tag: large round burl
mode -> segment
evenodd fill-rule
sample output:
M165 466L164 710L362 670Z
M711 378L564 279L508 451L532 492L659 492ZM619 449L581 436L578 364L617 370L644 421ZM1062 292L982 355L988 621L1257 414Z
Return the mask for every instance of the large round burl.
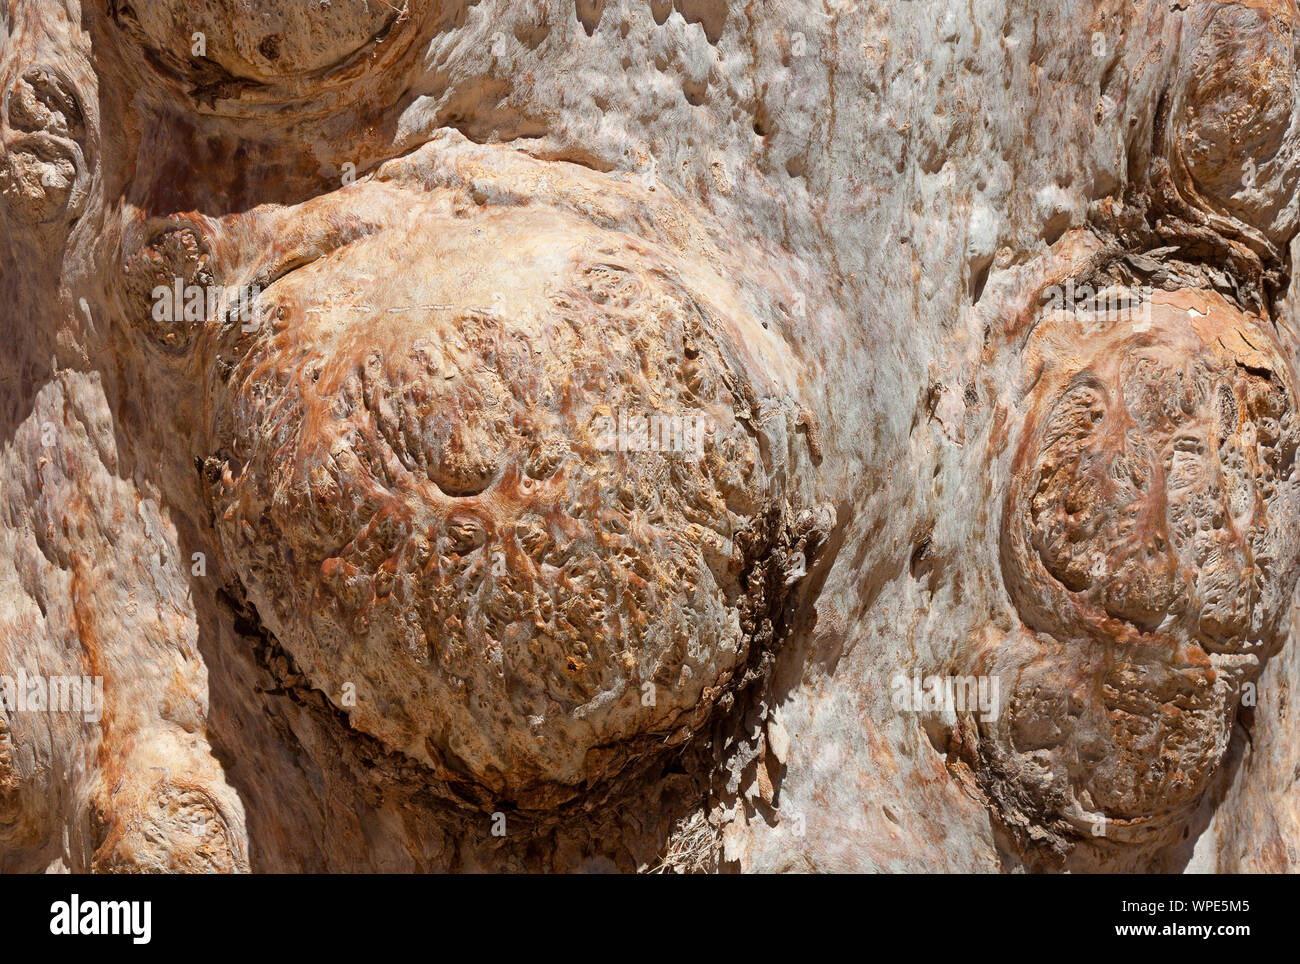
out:
M496 798L547 807L615 774L653 748L680 742L703 723L750 657L773 593L763 569L782 500L768 457L782 402L758 394L736 363L726 321L708 298L677 277L664 255L567 220L542 231L507 212L455 231L373 235L286 273L262 293L263 327L230 370L213 427L221 469L212 473L215 514L223 544L264 624L354 728L423 763L445 780L470 782Z
M1044 320L1032 353L1040 369L1027 401L1027 419L1009 493L1003 548L1005 582L1026 626L1036 634L1040 652L1017 669L1007 713L986 727L994 799L1049 826L1061 818L1091 832L1102 818L1127 831L1164 824L1198 800L1223 757L1242 689L1283 637L1282 625L1300 566L1290 535L1300 518L1295 456L1300 439L1290 372L1266 329L1211 295L1157 295L1146 324L1089 321L1064 315Z

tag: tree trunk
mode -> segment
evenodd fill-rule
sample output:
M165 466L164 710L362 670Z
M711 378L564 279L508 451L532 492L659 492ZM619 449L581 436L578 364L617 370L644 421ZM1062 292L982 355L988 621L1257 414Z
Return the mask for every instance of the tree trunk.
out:
M291 871L1065 871L1292 871L1297 860L1296 577L1300 570L1296 333L1290 243L1300 223L1297 7L1289 1L1092 3L635 0L237 2L16 0L0 10L3 373L0 424L0 869Z

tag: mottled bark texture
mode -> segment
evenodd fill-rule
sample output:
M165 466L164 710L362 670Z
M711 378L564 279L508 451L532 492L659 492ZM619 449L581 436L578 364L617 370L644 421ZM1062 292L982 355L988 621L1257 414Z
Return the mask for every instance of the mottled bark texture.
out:
M1300 859L1297 579L1300 568L1300 435L1291 242L1300 224L1299 12L1291 0L1141 2L726 0L321 0L6 0L0 7L0 299L5 349L0 391L0 676L102 678L103 717L0 703L0 868L7 871L926 870L1293 870ZM608 426L651 418L704 426L694 448L610 444ZM991 705L906 698L943 677L995 697ZM159 303L192 289L201 297L168 315Z

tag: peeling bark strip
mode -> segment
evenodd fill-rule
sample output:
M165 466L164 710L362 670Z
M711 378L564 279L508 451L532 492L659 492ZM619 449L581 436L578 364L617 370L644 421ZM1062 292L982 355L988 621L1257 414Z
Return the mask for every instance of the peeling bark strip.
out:
M0 7L0 511L0 871L1295 871L1300 651L1293 643L1300 564L1300 420L1292 242L1300 224L1300 12L1291 0L830 2L287 0L14 0Z

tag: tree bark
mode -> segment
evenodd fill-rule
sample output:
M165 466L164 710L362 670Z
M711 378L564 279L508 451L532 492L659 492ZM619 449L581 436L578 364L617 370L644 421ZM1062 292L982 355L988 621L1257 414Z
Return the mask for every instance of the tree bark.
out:
M1120 3L591 0L216 3L16 0L0 10L3 379L0 390L0 871L255 871L1292 871L1297 859L1296 578L1300 570L1296 333L1291 242L1300 223L1296 5L1286 0ZM32 707L75 678L87 705Z

